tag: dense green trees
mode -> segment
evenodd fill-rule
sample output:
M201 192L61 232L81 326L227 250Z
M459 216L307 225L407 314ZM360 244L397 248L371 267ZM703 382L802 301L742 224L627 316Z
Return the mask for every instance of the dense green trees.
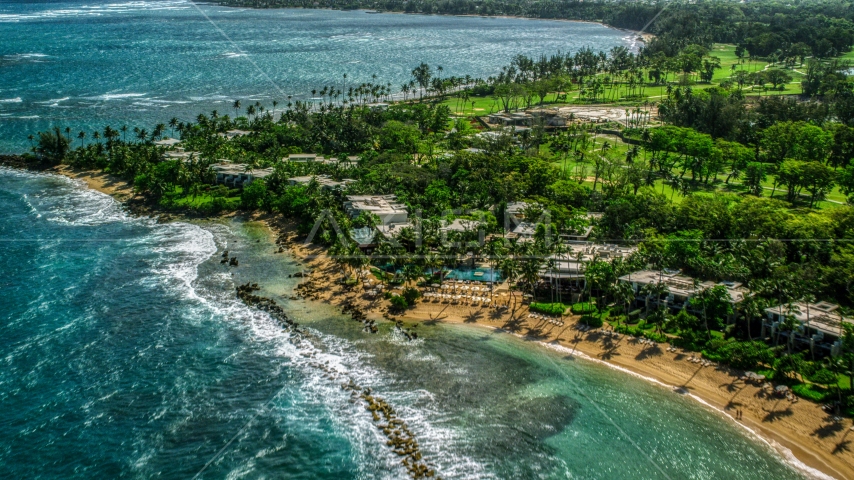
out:
M43 161L50 165L58 165L65 157L69 149L70 140L62 134L59 127L55 127L52 131L39 132L38 136L39 138L38 143L34 150L37 156Z
M661 19L669 30L639 55L618 48L606 54L587 50L533 59L520 56L492 79L442 78L440 69L423 64L415 68L407 94L420 85L423 95L385 107L367 104L389 98L388 86L363 84L342 91L329 86L317 91L319 103L290 102L277 119L258 103L245 116L199 115L193 122L168 122L192 157L182 161L163 158L164 150L153 143L167 128L105 130L77 136L81 145L70 151L70 136L59 129L41 134L33 152L47 162L102 169L131 181L142 198L163 207L209 212L235 209L262 210L294 219L304 234L318 226L313 241L330 247L344 267L359 274L367 263L390 270L382 281L428 278L441 282L443 267L484 261L532 296L563 302L555 282L540 281L542 271L556 268L553 256L566 253L559 235L577 235L592 225L592 241L638 245L638 254L611 262L587 260L577 294L597 298L601 316L625 314L616 321L625 328L633 295L616 278L640 268L676 268L699 279L744 281L755 295L733 308L723 287L702 288L681 313L657 306L644 314L660 340L666 333L744 369L773 364L783 376L818 368L800 357L792 341L772 349L756 339L764 307L810 298L832 299L846 306L854 305L854 211L834 189L854 200L854 132L849 101L851 81L834 60L809 61L804 81L814 99L746 98L740 87L721 85L703 90L682 84L709 80L717 68L706 44L721 35L750 40L735 52L743 56L784 42L780 54L799 60L824 44L819 42L788 45L790 31L750 33L731 26L748 18L744 5L702 5L697 9L711 16L693 25L673 23L697 16L675 5L678 14ZM487 139L459 104L478 94L507 109L535 105L554 93L579 89L580 101L634 101L624 121L604 124L577 122L550 132L541 124L515 137L506 131ZM342 192L322 189L317 182L291 186L288 177L320 174L353 179L349 193L395 194L418 219L393 240L382 238L372 254L363 253L349 237L351 228L375 226L379 219L368 214L352 219L342 211ZM225 159L253 168L272 167L273 174L240 190L213 185L212 164ZM507 240L503 214L508 202L526 201L525 217L538 223L531 241ZM645 85L665 82L675 80L659 103L661 126L652 126L641 108ZM305 151L334 159L357 154L358 162L286 162L284 156ZM483 222L473 231L442 233L442 221L464 218ZM237 127L252 133L231 139L222 134ZM645 12L648 6L617 4L613 8ZM667 294L663 283L649 292L653 299ZM465 112L452 118L450 104ZM826 372L811 378L829 380Z

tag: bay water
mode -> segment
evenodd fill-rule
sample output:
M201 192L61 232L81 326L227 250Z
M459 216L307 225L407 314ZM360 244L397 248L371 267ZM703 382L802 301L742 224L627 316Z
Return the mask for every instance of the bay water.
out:
M439 75L486 77L496 74L518 54L533 56L572 52L584 47L606 51L617 45L637 46L629 33L590 23L514 19L388 14L369 14L363 11L237 9L180 0L75 0L28 2L0 0L0 153L18 153L31 147L27 136L57 126L91 134L107 125L145 128L150 133L154 125L174 119L192 122L199 113L244 114L246 106L259 102L271 110L274 99L282 110L290 100L311 100L312 90L330 86L343 91L366 82L391 86L393 93L412 79L410 71L424 61ZM232 107L234 100L241 100L243 106L237 113Z
M286 255L276 253L264 226L238 219L165 223L128 216L113 199L63 177L0 169L0 297L0 478L247 478L406 478L406 472L365 409L314 363L322 363L386 399L409 425L428 461L445 478L757 479L802 477L776 451L720 414L666 388L546 346L486 328L466 325L421 324L417 341L407 342L386 322L375 335L327 305L289 299L298 280L289 276L305 267ZM244 306L236 297L235 286L254 281L312 333L312 340L297 343L267 315ZM238 268L219 264L220 254L226 249L240 260Z

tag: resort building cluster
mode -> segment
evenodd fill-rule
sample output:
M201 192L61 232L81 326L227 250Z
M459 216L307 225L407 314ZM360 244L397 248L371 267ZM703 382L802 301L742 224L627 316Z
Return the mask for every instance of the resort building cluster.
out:
M811 303L796 302L766 309L761 334L762 338L783 339L804 345L815 353L836 355L841 348L842 324L854 324L854 320L839 313L839 306L826 302ZM632 307L646 309L665 308L674 313L684 309L695 315L703 315L690 301L701 291L718 286L725 288L731 303L735 306L752 293L739 282L714 282L697 280L678 271L640 270L620 277L619 281L630 285L635 295ZM565 293L574 301L579 299L579 285L584 285L586 266L595 261L610 261L629 258L637 248L623 245L595 243L588 241L599 213L587 213L589 224L577 232L561 234L556 240L563 245L560 253L552 254L540 272L540 282ZM374 215L380 220L375 228L366 227L351 230L351 236L363 249L376 246L377 233L391 238L407 227L412 226L406 206L393 195L347 195L342 207L353 220L365 212ZM612 119L622 112L600 109L566 112L551 108L511 114L498 113L489 115L485 121L499 127L507 127L510 134L515 135L529 128L538 121L551 126L559 125L572 115ZM526 212L534 205L524 202L510 202L505 209L505 237L521 242L533 241L539 223L543 223L543 218L526 218ZM273 168L251 168L245 164L222 161L212 165L216 183L232 188L242 188L273 173ZM287 179L290 185L308 185L315 181L321 190L342 191L356 181L349 179L336 180L328 175L304 175ZM184 150L179 140L167 138L153 142L163 148L163 160L199 161L199 152ZM355 165L359 158L354 156L338 159L328 159L321 155L310 153L296 153L283 158L283 162L334 164L344 168ZM476 232L484 226L482 221L463 218L443 220L440 230L444 233ZM230 140L252 133L244 130L231 130L219 135ZM663 284L663 294L658 298L650 292L649 286ZM781 328L787 319L794 319L798 325L793 329ZM496 137L506 133L492 131L481 134ZM736 321L734 313L727 321ZM471 149L473 153L480 153L479 149Z

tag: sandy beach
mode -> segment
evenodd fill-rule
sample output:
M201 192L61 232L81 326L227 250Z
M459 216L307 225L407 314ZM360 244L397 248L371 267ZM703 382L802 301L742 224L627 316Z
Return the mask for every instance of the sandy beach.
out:
M854 478L854 427L850 418L836 421L816 404L805 400L793 402L762 389L760 383L745 382L738 378L744 373L720 366L703 366L689 361L693 353L671 352L668 344L648 345L624 334L617 339L593 330L582 332L577 324L579 316L565 316L561 327L545 321L532 319L517 293L515 310L511 296L498 290L497 303L511 304L507 311L492 308L446 303L426 297L403 315L394 317L408 325L415 323L442 323L475 325L520 336L566 354L603 364L646 379L673 391L675 395L689 395L697 401L720 412L723 421L733 421L768 443L808 476L815 478ZM336 305L350 304L358 306L374 318L389 317L386 299L366 297L362 285L349 287L339 282L343 272L316 246L302 244L295 236L280 228L280 244L287 245L289 253L302 261L308 272L306 283L324 287L314 290L307 300ZM742 411L742 419L736 420L736 410Z
M361 285L350 287L339 281L346 274L317 245L305 245L286 222L262 215L258 219L266 222L277 245L302 263L306 270L304 284L309 286L305 301L340 306L348 304L358 307L373 319L391 318L402 321L404 325L440 323L473 325L519 336L565 354L606 365L646 379L673 391L675 395L689 395L699 402L720 412L723 421L735 422L770 444L807 475L814 478L854 478L854 427L850 418L836 421L816 404L803 400L793 403L762 389L760 385L740 380L741 372L718 366L702 366L688 360L694 354L668 350L667 344L649 345L624 335L617 338L591 330L583 333L577 326L578 317L564 316L562 326L530 317L518 294L513 298L505 291L497 290L496 303L510 305L507 310L442 302L426 297L401 316L389 317L388 302L380 296L371 299ZM133 191L126 182L106 174L59 167L57 173L85 182L91 188L125 201L133 196ZM742 419L736 420L736 410L742 411Z
M112 196L121 202L125 202L134 196L134 192L132 186L120 178L98 171L75 169L66 165L61 165L52 170L61 175L83 182L89 188Z

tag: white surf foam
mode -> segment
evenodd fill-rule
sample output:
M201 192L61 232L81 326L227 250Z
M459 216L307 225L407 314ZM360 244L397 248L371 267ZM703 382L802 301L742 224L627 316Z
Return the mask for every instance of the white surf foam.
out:
M100 95L89 97L84 97L85 99L90 100L108 101L125 99L128 98L134 98L143 97L147 94L143 93L108 93Z

